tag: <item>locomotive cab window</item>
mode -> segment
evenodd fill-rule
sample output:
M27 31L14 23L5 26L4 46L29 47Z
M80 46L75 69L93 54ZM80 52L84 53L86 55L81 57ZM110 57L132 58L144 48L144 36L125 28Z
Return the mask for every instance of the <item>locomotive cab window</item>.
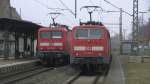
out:
M62 38L62 32L52 32L52 38L54 39L58 39Z
M102 31L99 29L77 29L77 30L75 34L76 39L98 39L102 38Z
M89 29L89 39L100 39L102 36L101 30L99 29Z
M43 39L50 39L50 32L40 32L40 38Z
M76 32L76 38L79 39L88 39L88 30L86 29L78 29Z

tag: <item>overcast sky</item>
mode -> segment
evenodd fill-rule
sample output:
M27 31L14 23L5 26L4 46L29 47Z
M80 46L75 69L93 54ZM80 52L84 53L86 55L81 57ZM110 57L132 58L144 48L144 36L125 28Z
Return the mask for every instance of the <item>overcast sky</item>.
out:
M34 22L45 26L50 26L48 25L53 22L52 21L50 18L50 15L47 14L54 11L50 9L47 8L65 8L60 2L60 0L11 0L11 5L15 8L16 8L19 13L21 8L21 14L23 19L26 20ZM79 23L79 20L84 21L85 21L89 20L89 16L86 10L79 11L82 6L93 5L101 6L104 10L114 10L118 11L119 10L115 8L110 5L104 1L102 0L77 0L78 2L78 17L76 20L74 17L69 11L60 11L64 14L60 16L55 20L59 23L65 24L70 26L70 28L71 28ZM113 23L118 24L119 22L119 13L110 13L98 12L94 12L93 16L93 20L100 21L104 23ZM132 5L133 0L107 0L121 8L126 11L132 14L132 10L133 6ZM132 29L131 25L132 19L132 17L124 13L123 16L123 29L126 30L126 35L130 33ZM148 7L150 6L150 0L139 0L139 11L148 11ZM104 24L107 26L111 33L111 35L113 35L119 32L119 26L117 25L110 25ZM62 0L70 9L74 12L74 0ZM148 14L145 14L144 19L145 23L147 21L150 15L150 13L146 13ZM138 15L141 16L141 14Z

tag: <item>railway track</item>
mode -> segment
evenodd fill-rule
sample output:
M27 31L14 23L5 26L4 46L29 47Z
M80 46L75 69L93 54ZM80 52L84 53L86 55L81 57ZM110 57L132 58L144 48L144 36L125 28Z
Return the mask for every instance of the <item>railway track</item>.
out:
M16 82L15 84L62 84L62 82L63 82L69 78L76 74L76 71L71 68L71 67L67 65L67 66L56 67L55 69L48 71L44 73L38 74L32 77L28 78L27 79Z
M40 66L36 66L38 67L34 67L31 69L23 71L8 75L4 76L0 78L0 84L12 84L18 81L24 80L25 79L36 75L42 73L53 69L53 67L47 68Z
M104 84L106 78L106 74L105 76L106 72L96 74L88 75L83 75L80 71L79 73L69 79L62 84Z

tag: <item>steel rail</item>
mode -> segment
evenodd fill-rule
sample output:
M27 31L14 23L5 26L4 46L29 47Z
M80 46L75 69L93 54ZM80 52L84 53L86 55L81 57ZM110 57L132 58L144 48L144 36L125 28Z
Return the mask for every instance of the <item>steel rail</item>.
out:
M97 73L99 74L94 76L95 77L93 82L92 80L92 84L97 84L100 79L101 79L100 84L104 84L107 76L106 74L109 72L105 71L101 73ZM62 84L74 84L76 81L77 80L81 78L82 78L82 73L80 72L78 73L74 76L70 78L66 81Z
M1 80L0 81L2 84L12 84L18 81L20 81L28 78L39 74L53 69L53 67L48 68L44 68L38 67L40 68L36 68L26 71L14 74L10 76L7 76L5 77Z

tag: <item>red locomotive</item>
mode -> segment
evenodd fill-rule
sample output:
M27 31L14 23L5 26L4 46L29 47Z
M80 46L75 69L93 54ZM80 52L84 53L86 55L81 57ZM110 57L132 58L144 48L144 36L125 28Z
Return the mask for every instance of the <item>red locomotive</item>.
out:
M69 49L68 42L69 44L68 40L69 41L67 36L69 36L68 33L69 35L69 31L67 27L65 26L60 25L62 26L58 26L47 28L40 28L38 31L37 42L37 46L38 56L42 61L44 63L54 65L60 62L60 63L63 62L67 63L69 61L69 57L68 52L69 54L68 50L69 52L68 47Z
M74 65L78 65L78 66L83 65L90 66L88 65L99 67L100 66L106 67L104 68L108 67L111 61L111 53L110 40L110 36L109 32L106 28L105 26L100 23L94 22L89 22L87 23L81 23L81 25L79 26L74 27L71 33L71 43L70 56L70 63Z
M90 16L90 21L85 23L80 23L80 26L76 26L72 29L70 43L71 48L70 51L70 63L76 67L76 66L82 69L82 70L91 71L96 71L100 69L104 69L107 73L109 69L108 69L111 62L112 56L111 58L111 53L110 36L109 31L107 29L101 22L96 22L92 21L92 14L97 8L101 8L98 6L85 6L80 9L84 8L87 9L88 12Z

